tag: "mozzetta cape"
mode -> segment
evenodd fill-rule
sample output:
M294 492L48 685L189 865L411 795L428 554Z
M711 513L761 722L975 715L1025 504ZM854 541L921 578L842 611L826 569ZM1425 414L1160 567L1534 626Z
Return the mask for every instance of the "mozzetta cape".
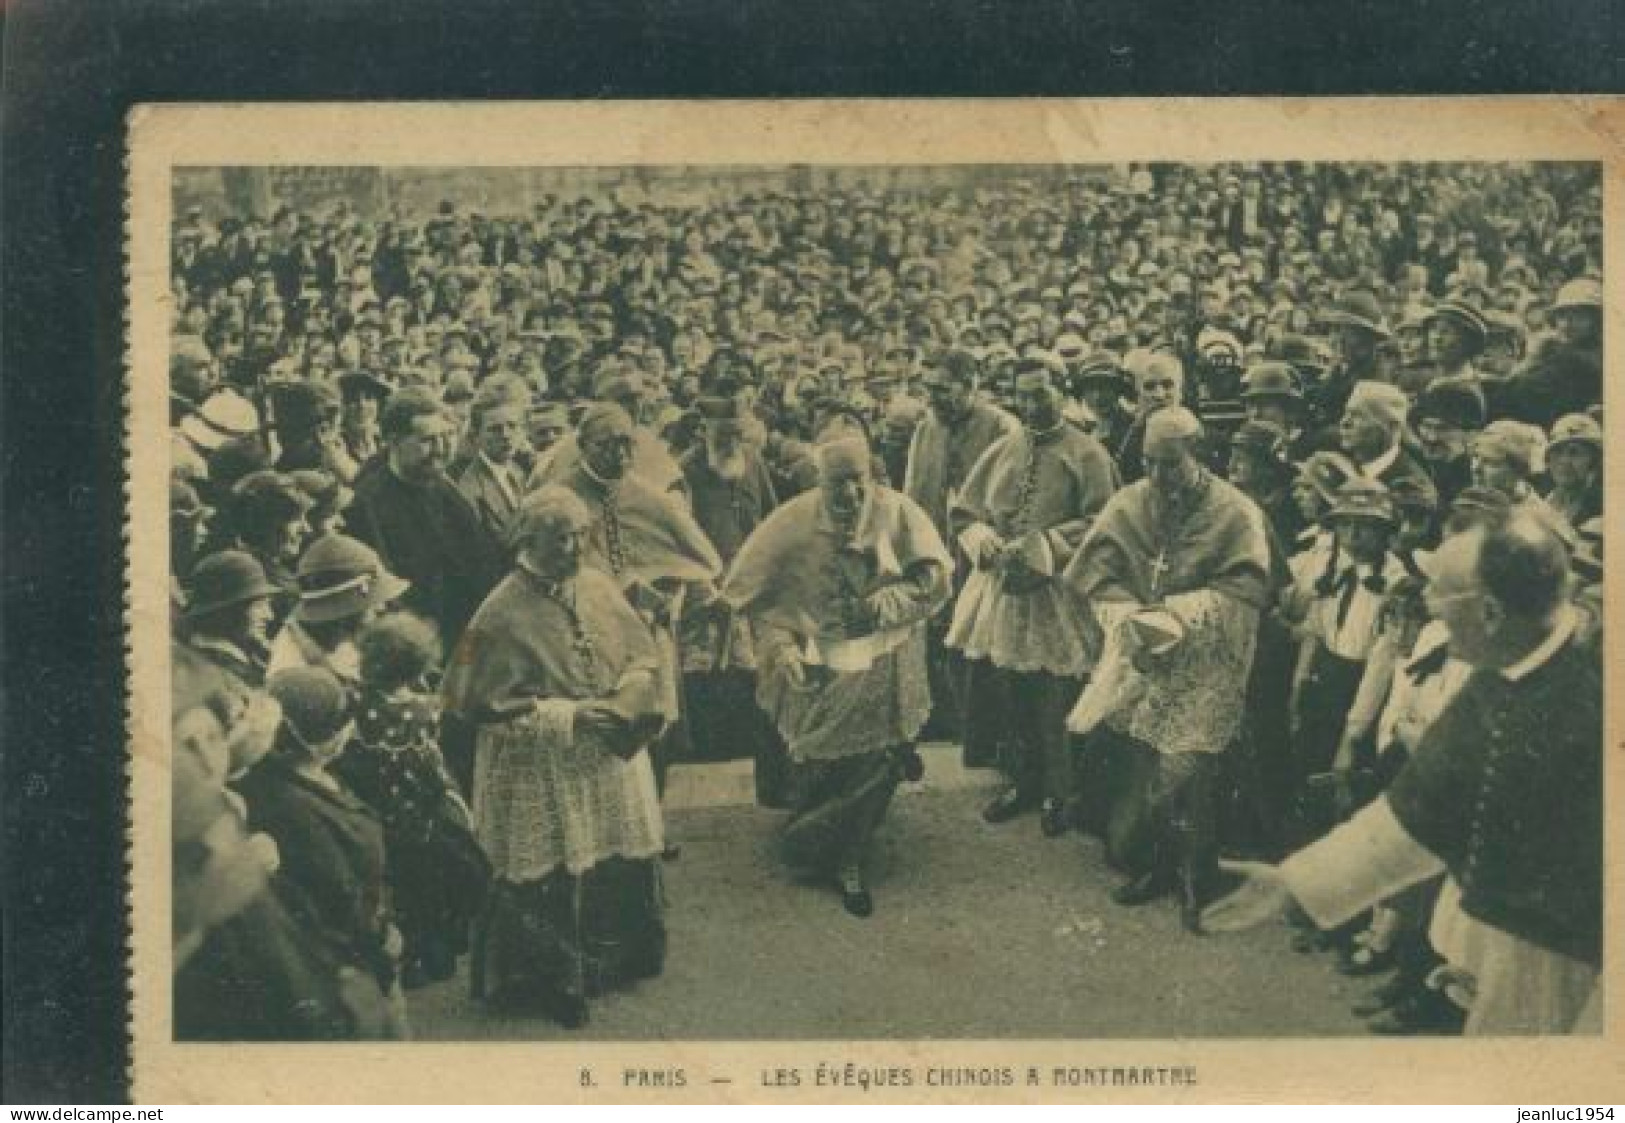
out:
M1052 439L1036 441L1023 429L994 442L973 468L951 510L951 519L970 555L974 535L992 533L1011 546L1026 539L1033 553L1048 559L1047 572L1058 576L1067 566L1095 516L1119 485L1114 464L1097 440L1065 424ZM1099 648L1098 629L1083 606L1061 580L1046 580L1030 590L1010 591L1003 571L978 569L970 575L956 605L946 642L972 659L988 659L1001 668L1074 677L1087 672Z
M1269 549L1262 514L1256 505L1230 483L1205 473L1197 494L1171 536L1163 529L1164 503L1149 481L1138 482L1117 493L1105 507L1066 572L1066 579L1080 596L1091 601L1129 601L1143 605L1178 594L1203 589L1216 591L1261 611L1268 602ZM1160 556L1168 568L1157 579L1152 568Z
M656 650L649 631L607 576L585 568L573 581L576 615L593 650L589 660L573 640L570 616L525 573L509 574L476 614L445 676L446 708L482 725L477 746L473 798L477 836L498 877L514 882L540 879L559 867L577 874L610 857L647 858L664 847L659 809L649 757L641 751L629 760L573 730L573 703L592 700L613 708L642 740L660 726Z
M683 474L678 463L658 436L639 424L633 431L633 456L629 475L643 483L648 488L660 494L678 491L684 486ZM528 490L533 491L548 483L567 482L579 469L581 457L577 436L573 433L567 435L537 463L528 482Z
M1600 965L1603 900L1602 683L1595 652L1571 639L1553 658L1514 683L1494 671L1476 671L1428 732L1387 795L1396 818L1410 835L1445 862L1462 889L1462 909L1475 918L1549 950Z
M588 561L626 583L659 581L700 582L715 580L722 572L722 562L711 542L679 499L650 487L639 476L628 476L613 489L613 506L619 529L622 569L615 571L606 524L606 502L611 493L579 464L559 481L582 498L595 518L590 532Z
M721 592L730 604L751 618L760 643L758 700L784 737L791 756L799 760L839 759L907 743L917 736L930 713L931 699L925 664L924 623L948 597L952 564L939 535L922 509L901 494L873 486L851 540L846 543L828 515L821 490L807 493L782 506L746 541ZM856 594L884 603L873 634L856 638L845 633L840 607L855 569L862 572ZM792 647L810 664L805 683L798 685L783 671L782 653ZM847 650L860 653L862 666L837 671L832 653Z
M940 606L954 564L933 524L918 505L891 489L873 485L853 538L845 549L826 510L822 491L809 491L785 503L757 528L741 549L722 588L722 595L735 609L802 638L839 637L837 552L859 552L873 557L880 581L899 578L924 566L935 567L942 579L936 607Z
M640 611L649 614L660 659L659 687L663 714L672 722L680 715L680 658L670 619L681 615L681 588L669 587L692 582L711 582L720 577L723 567L720 557L679 496L650 487L639 476L630 475L611 490L588 473L580 462L561 482L581 498L594 517L584 563L616 578ZM654 595L649 592L658 582L667 586ZM657 610L665 610L665 622L656 621Z

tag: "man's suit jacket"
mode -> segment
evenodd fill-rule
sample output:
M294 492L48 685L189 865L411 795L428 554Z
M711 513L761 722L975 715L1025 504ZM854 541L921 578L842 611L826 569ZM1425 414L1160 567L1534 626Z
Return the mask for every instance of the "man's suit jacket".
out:
M505 489L496 476L490 464L481 456L475 454L454 480L458 489L470 503L482 524L499 543L506 542L513 517L524 494L523 478L516 469L510 473L511 486Z

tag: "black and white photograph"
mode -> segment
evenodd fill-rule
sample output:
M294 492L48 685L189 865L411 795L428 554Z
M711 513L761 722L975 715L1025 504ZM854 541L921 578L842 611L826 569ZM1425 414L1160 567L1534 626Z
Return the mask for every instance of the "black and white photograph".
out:
M1588 1037L1604 1033L1604 163L1577 159L1273 159L534 163L416 162L403 132L388 162L175 162L163 191L157 300L167 392L168 769L169 1031L175 1043L1028 1042ZM1023 1070L973 1062L906 1071L937 1094L1007 1088Z

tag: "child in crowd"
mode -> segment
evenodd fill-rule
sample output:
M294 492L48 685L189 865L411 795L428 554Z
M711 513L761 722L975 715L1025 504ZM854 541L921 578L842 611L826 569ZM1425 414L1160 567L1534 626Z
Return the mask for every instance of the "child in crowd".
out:
M459 954L467 948L466 928L482 904L489 870L471 830L470 812L445 766L439 745L440 708L428 682L439 664L439 643L432 624L408 613L398 612L381 617L364 627L357 637L361 675L355 734L335 769L382 820L395 921L404 939L402 979L408 990L452 977Z

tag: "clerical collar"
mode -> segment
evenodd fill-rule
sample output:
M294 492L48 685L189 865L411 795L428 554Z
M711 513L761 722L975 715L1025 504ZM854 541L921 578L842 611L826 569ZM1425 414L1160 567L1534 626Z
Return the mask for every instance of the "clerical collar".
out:
M389 458L386 463L390 474L399 482L411 488L418 489L426 489L434 483L433 478L420 481L409 478L401 473L394 462L393 458Z
M1207 469L1198 465L1195 475L1189 485L1181 488L1173 496L1169 496L1159 490L1157 493L1168 507L1179 512L1193 506L1205 493L1213 477Z
M1505 680L1516 683L1526 677L1550 661L1571 637L1576 627L1575 613L1571 606L1565 605L1560 608L1553 629L1539 645L1519 660L1501 669L1500 674Z
M547 575L538 570L530 559L522 555L516 561L517 568L537 582L550 592L562 592L573 579L569 576L558 577Z
M596 473L587 461L585 457L581 457L579 461L580 468L584 475L606 493L614 493L618 488L622 480L609 480Z

